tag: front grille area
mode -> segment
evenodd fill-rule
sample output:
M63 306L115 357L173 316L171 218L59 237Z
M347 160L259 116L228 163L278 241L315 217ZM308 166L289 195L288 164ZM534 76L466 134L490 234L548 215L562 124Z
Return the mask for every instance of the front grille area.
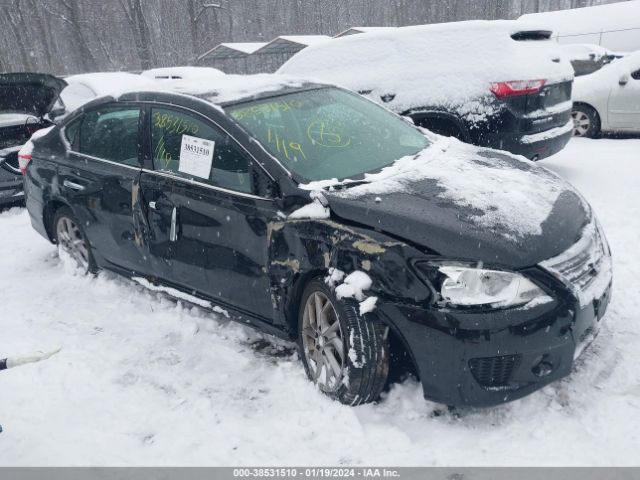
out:
M520 363L521 359L521 355L505 355L492 357L474 358L469 361L469 365L471 372L478 383L485 388L505 387L509 385L513 375Z
M540 265L567 285L578 299L581 306L584 306L596 299L600 298L611 282L611 259L608 246L601 229L594 220L585 226L578 241L564 253L543 262Z

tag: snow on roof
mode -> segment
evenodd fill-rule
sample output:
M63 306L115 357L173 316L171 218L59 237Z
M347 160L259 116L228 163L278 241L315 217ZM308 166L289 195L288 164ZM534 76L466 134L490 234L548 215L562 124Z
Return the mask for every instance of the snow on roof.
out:
M127 89L112 95L116 98L128 93L137 92L147 92L151 91L176 93L200 97L206 101L216 105L255 97L266 93L273 92L287 88L300 88L310 83L302 79L285 75L265 74L257 74L253 75L225 75L213 78L206 82L201 79L191 79L177 80L170 82L154 82L153 88Z
M529 25L516 21L470 21L464 22L405 27L342 37L306 48L292 57L277 72L303 76L321 81L341 84L358 92L370 92L370 98L379 101L381 96L396 95L386 105L398 112L429 105L442 105L457 108L466 103L465 115L486 114L480 105L473 105L469 102L490 93L490 84L496 81L545 79L550 82L573 78L573 70L570 64L561 54L556 43L550 40L516 41L510 37L514 33L530 30L540 30L540 25Z
M115 89L120 88L133 87L131 88L143 87L150 84L150 80L139 75L126 72L97 72L91 73L72 75L64 78L68 85L77 84L82 84L88 87L98 96L107 94Z
M369 33L378 31L386 31L397 28L395 27L352 27L337 34L332 38L338 38L355 34L364 33Z
M209 67L181 66L175 67L166 67L147 70L142 72L141 75L145 77L161 80L167 79L171 80L184 79L196 79L209 77L213 76L214 77L225 75L221 70Z
M596 6L522 15L518 20L529 21L534 21L545 25L553 30L555 37L559 37L559 41L565 43L596 43L613 50L622 51L640 50L640 1L627 1Z
M325 35L285 35L277 37L254 52L255 54L288 53L295 53L308 46L324 43L332 38Z
M232 43L222 43L201 55L198 59L209 58L227 59L234 58L243 58L253 53L260 48L267 44L265 42L236 42Z
M565 44L561 45L562 51L572 60L582 60L599 59L606 56L615 54L611 51L598 45L590 44Z

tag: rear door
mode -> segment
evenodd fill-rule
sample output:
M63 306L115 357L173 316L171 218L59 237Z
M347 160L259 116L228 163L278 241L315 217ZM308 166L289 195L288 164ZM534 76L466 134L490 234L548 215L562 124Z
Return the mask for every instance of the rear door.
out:
M244 149L216 124L193 112L172 107L152 106L149 112L153 170L144 170L140 181L148 217L150 250L156 276L187 291L203 294L222 304L271 320L273 314L267 270L268 257L267 238L267 225L277 214L275 203L267 197L265 186L270 180Z
M623 85L615 84L611 91L609 99L609 112L608 117L610 126L615 129L626 130L640 131L640 67L630 73L629 81Z
M97 260L105 266L124 269L130 273L148 273L150 266L133 215L139 196L139 182L141 171L141 131L143 119L141 107L135 105L114 104L94 108L64 127L64 134L70 146L67 160L59 164L57 187L63 197L67 199L84 228Z

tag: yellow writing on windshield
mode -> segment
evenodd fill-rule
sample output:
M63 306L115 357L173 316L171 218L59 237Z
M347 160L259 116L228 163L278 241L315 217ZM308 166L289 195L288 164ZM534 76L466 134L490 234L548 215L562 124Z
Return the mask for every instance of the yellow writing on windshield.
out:
M286 140L282 134L277 131L278 128L284 128L277 126L269 126L267 133L267 142L275 146L278 152L283 153L287 159L291 159L290 154L296 159L297 158L296 151L306 160L306 156L300 143Z
M323 121L314 121L307 127L307 135L312 144L316 146L340 148L348 147L352 141L351 137L344 134L339 127L330 123Z
M302 102L295 100L289 100L287 101L277 101L265 103L240 109L232 112L231 115L234 119L239 121L247 117L266 116L276 112L286 112L301 106Z

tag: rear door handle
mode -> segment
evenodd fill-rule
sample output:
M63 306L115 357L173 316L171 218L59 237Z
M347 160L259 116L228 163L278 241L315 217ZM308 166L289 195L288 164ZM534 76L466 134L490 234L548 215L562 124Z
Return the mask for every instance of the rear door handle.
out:
M177 228L177 209L174 207L172 211L171 218L171 222L169 240L172 242L176 242L178 237Z
M63 182L63 186L76 191L81 191L85 189L85 187L84 186L74 182L68 180L64 180Z

